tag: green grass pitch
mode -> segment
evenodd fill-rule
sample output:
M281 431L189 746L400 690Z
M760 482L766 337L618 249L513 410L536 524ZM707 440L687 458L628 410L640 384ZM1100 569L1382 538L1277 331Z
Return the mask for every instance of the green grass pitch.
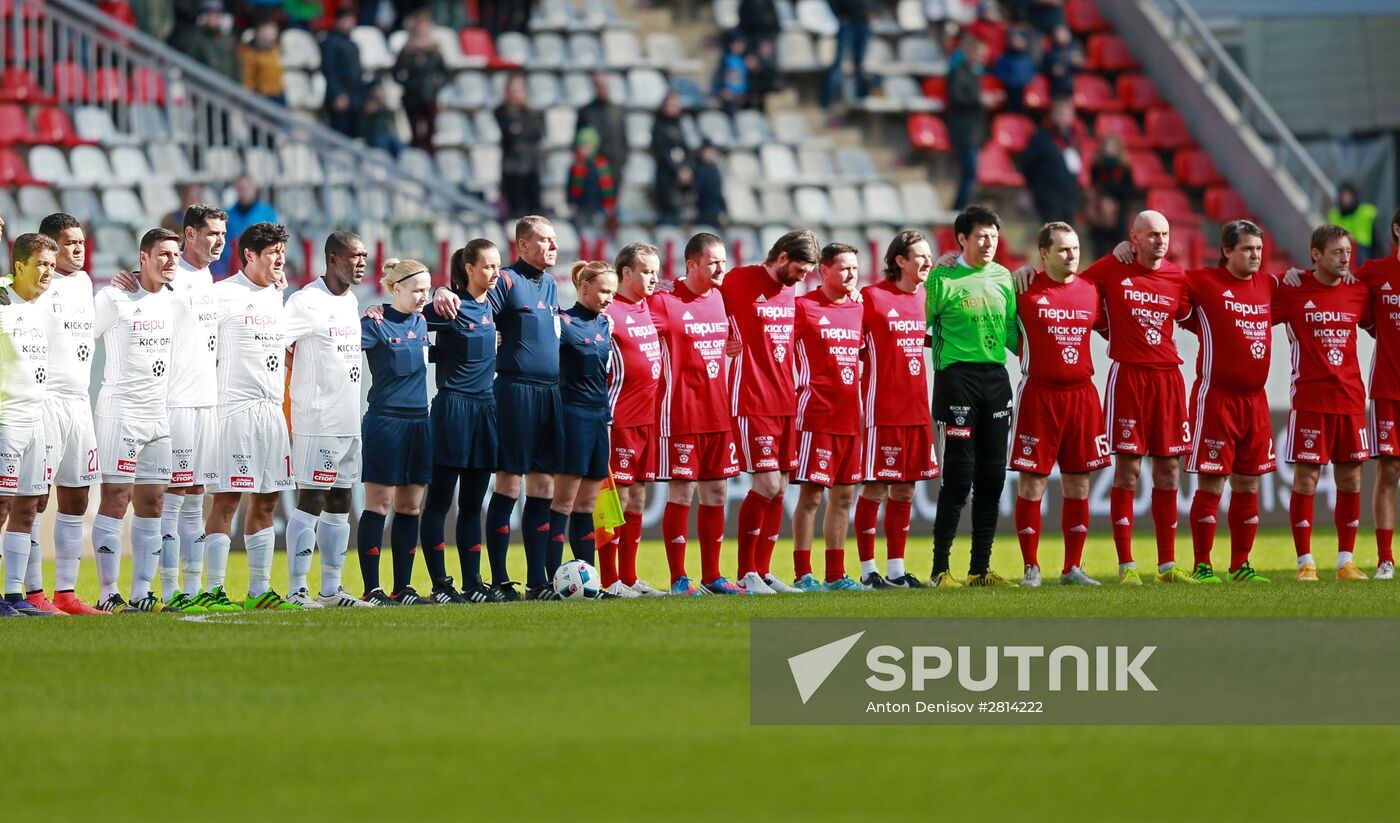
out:
M1292 550L1286 533L1263 534L1255 565L1276 578L1273 587L1117 587L1107 536L1089 541L1089 571L1109 583L1098 590L906 592L402 609L246 614L202 622L158 615L0 622L0 657L6 664L0 792L8 820L204 820L751 819L774 820L986 819L1233 820L1393 819L1400 730L1379 727L759 728L748 724L747 639L750 616L1400 615L1400 589L1389 583L1342 584L1330 579L1332 548L1326 532L1316 535L1324 582L1309 587L1291 582ZM1346 701L1359 718L1396 711L1393 694L1298 694L1298 713L1321 701ZM642 550L643 576L659 584L666 578L660 544ZM1013 536L999 539L999 572L1020 575ZM242 595L247 563L233 555L229 590ZM910 569L928 573L927 543L914 540ZM1047 540L1041 557L1048 574L1059 565L1059 541ZM1375 550L1363 533L1358 556L1372 570ZM81 594L93 599L94 568L84 565ZM353 556L347 564L347 589L360 583ZM1138 535L1143 560L1150 560L1151 535ZM786 544L778 552L783 574L791 568ZM277 566L273 585L285 588L285 565ZM954 558L965 563L964 540Z

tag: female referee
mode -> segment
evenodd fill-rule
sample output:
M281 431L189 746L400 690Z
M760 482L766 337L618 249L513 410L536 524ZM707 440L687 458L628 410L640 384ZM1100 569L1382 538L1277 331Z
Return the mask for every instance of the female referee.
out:
M362 476L365 486L365 509L358 526L358 554L366 591L364 598L376 606L425 605L434 602L418 595L410 584L424 492L432 473L432 431L429 419L426 376L427 370L428 328L421 312L430 297L431 279L427 267L419 261L390 259L384 265L383 289L390 294L392 303L381 307L382 319L361 318L361 346L367 356L372 382L361 430L365 447ZM394 516L390 540L393 557L393 596L386 596L379 582L379 554L385 521L392 505Z
M613 300L619 281L611 265L604 261L574 263L571 276L579 297L575 305L560 314L560 367L564 433L561 472L554 477L554 494L550 512L550 543L546 566L550 577L561 564L566 527L573 558L595 563L593 512L602 482L608 476L610 414L607 383L612 351L610 318L604 313Z
M432 401L433 465L421 530L425 556L434 585L431 598L438 603L494 603L521 600L508 576L504 551L490 555L493 586L485 586L480 574L482 542L481 512L488 485L497 466L497 409L493 388L496 360L496 326L487 295L497 282L501 265L500 251L488 240L477 238L452 254L449 286L461 301L456 317L448 321L436 313L431 303L423 309L429 328L437 333L433 348L438 392ZM456 490L458 506L455 535L463 581L461 594L454 590L451 578L446 576L444 554L445 520Z

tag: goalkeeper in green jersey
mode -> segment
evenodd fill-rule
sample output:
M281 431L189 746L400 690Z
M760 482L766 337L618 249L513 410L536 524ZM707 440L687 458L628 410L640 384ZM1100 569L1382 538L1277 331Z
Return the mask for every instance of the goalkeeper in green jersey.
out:
M1016 346L1015 294L1009 270L994 261L1002 221L995 212L975 205L964 210L955 220L954 233L962 251L954 263L933 268L926 281L927 321L935 371L932 414L943 442L942 480L934 526L933 586L954 587L961 585L950 571L950 554L961 514L970 493L972 497L972 548L967 585L977 586L1014 586L991 571L990 561L1007 465L1013 394L1006 368L1006 349Z

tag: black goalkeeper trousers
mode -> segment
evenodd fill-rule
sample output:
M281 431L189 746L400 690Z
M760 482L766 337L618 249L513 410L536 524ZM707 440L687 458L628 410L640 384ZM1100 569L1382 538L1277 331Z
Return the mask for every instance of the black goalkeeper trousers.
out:
M1013 393L1004 365L957 363L935 373L932 412L943 442L942 481L934 524L934 575L949 570L950 556L963 508L972 495L972 542L969 575L980 575L989 570L1007 464L1012 417Z

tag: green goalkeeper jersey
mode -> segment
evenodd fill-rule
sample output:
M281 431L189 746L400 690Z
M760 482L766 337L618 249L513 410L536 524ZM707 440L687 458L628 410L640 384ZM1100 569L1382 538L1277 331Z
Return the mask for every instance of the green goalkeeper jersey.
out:
M979 271L966 267L961 258L954 266L933 268L925 283L927 325L932 341L934 367L940 370L954 363L987 363L1006 364L1006 349L1015 347L1017 342L1015 293L1010 272L1002 265L992 261Z

